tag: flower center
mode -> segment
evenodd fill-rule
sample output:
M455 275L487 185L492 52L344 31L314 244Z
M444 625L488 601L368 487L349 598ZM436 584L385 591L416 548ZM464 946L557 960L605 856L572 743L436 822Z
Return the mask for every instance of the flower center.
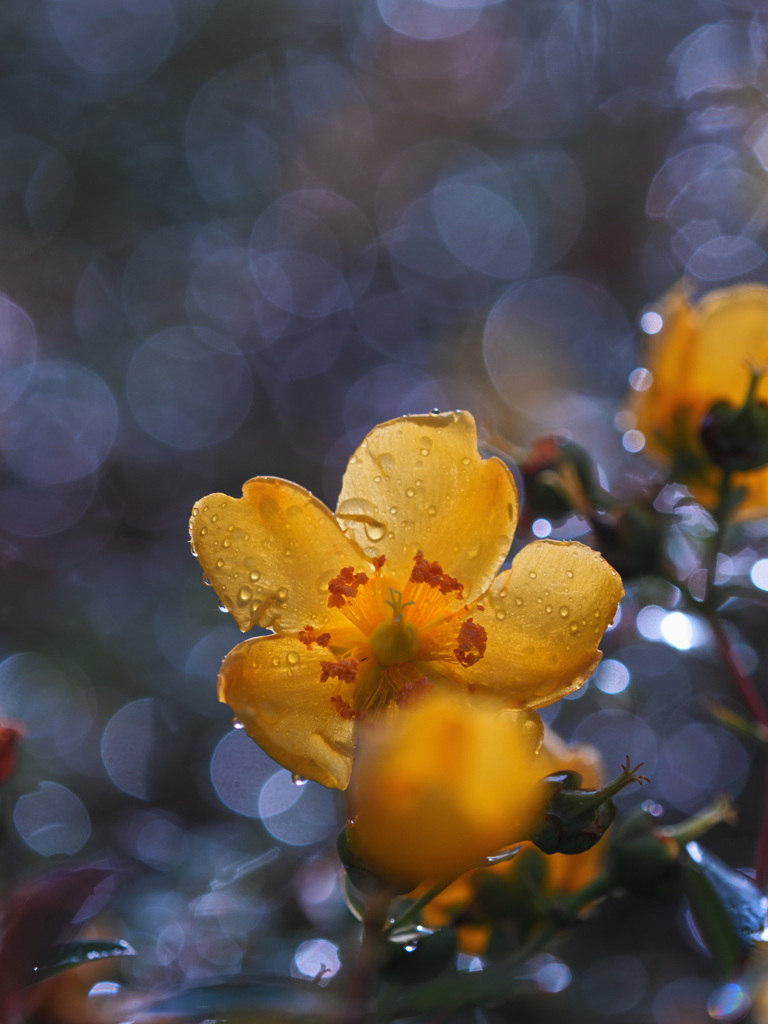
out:
M391 600L384 602L392 607L392 618L375 627L368 639L371 649L379 664L386 667L400 665L413 660L418 653L421 645L419 633L413 624L405 620L403 612L405 605L400 592L390 588ZM412 600L408 605L415 605Z
M344 719L363 719L368 712L382 710L394 704L401 709L431 690L435 678L449 676L459 683L461 671L476 663L486 653L487 631L471 619L471 608L462 602L464 585L443 571L439 563L429 561L418 551L405 588L383 573L384 555L372 561L373 577L345 566L328 584L328 606L340 609L350 625L317 635L309 624L297 636L309 650L314 644L328 651L327 660L320 661L321 682L328 682L332 690L330 700Z

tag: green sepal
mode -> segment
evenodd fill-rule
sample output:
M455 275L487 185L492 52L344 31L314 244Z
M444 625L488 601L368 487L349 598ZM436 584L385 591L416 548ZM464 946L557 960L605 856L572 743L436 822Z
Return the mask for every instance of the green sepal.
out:
M738 408L726 401L719 401L714 404L704 418L700 428L700 440L711 461L726 473L752 471L768 465L768 404L756 400L756 390L762 373L753 371L746 399L743 405Z
M67 942L56 947L53 955L47 964L35 968L35 982L39 982L72 968L101 959L136 955L135 951L126 940L109 940L88 939L77 941Z
M337 851L342 864L353 887L363 894L370 895L387 891L394 896L410 891L408 888L396 888L391 881L382 879L366 864L356 851L353 832L348 823L340 832L337 841Z
M679 866L676 859L680 849L675 841L654 833L656 822L651 814L637 807L622 815L612 830L608 859L610 873L614 882L632 896L646 898L661 895L672 888L679 877Z
M611 798L632 782L640 780L627 764L621 774L599 790L585 790L580 788L582 777L574 771L559 772L544 779L541 785L549 788L551 793L548 807L543 820L538 823L530 837L531 841L546 854L560 853L571 854L582 853L594 846L605 833L617 814L617 808Z

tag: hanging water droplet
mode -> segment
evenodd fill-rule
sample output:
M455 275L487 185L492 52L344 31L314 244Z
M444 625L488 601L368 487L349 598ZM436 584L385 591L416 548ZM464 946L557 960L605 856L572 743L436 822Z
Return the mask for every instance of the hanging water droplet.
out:
M195 546L193 542L190 542L190 548L192 556L196 558L197 554Z
M440 411L438 407L436 407L431 410L431 414L434 415L439 415Z
M417 948L417 945L414 943L410 944L408 944L403 947L406 952L410 953L414 952Z
M244 727L243 723L241 722L235 717L232 724L233 728L237 730L242 730Z
M228 609L227 608L223 603L224 602L219 601L218 604L218 608L220 612L224 613L228 613Z
M364 529L367 536L374 543L381 541L385 534L385 529L382 524L365 522Z
M299 786L304 786L309 780L297 773L293 773L291 778L294 785Z
M213 585L208 577L204 575L202 578L204 585L211 587Z

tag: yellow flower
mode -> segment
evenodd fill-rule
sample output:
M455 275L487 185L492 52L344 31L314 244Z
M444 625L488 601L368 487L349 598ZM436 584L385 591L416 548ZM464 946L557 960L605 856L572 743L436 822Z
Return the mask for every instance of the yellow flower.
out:
M723 400L738 408L746 398L753 370L768 367L768 287L756 284L745 284L708 293L698 305L691 305L679 284L660 302L664 324L660 332L649 339L644 361L653 378L649 388L631 393L629 409L636 417L636 426L646 439L645 452L663 462L674 459L678 477L707 508L716 506L722 472L710 464L698 436L703 419L714 403ZM768 508L768 468L733 475L733 487L746 487L746 496L737 513L742 517L763 514ZM768 378L762 377L755 396L762 401L768 401Z
M539 851L539 855L545 859L544 891L553 896L577 892L603 873L609 838L604 835L592 848L582 853L573 855L559 854L545 855ZM544 743L537 757L538 774L542 776L566 769L579 772L583 779L582 786L586 789L597 789L604 783L604 769L599 753L588 745L566 745L552 730L547 730ZM428 927L437 928L445 926L464 915L475 899L475 883L480 877L479 872L469 872L459 877L422 910L422 923ZM491 937L491 925L483 922L462 923L457 928L457 939L460 950L469 955L481 955L485 950ZM518 868L518 859L481 870L489 871L503 879L512 879ZM411 894L414 899L421 895L424 889L420 888ZM525 842L522 849L536 849L531 843Z
M542 775L536 748L513 711L500 714L496 705L461 697L441 695L415 705L410 714L402 716L393 724L364 727L350 789L350 844L358 857L381 876L407 886L460 873L523 836L545 797L536 786Z
M580 686L593 672L601 656L597 647L622 595L621 580L597 552L577 543L541 541L521 549L509 569L496 575L508 553L517 520L517 493L511 472L498 458L483 460L478 453L475 422L468 412L403 417L374 428L349 460L335 516L305 489L284 480L260 476L245 483L242 499L214 493L196 504L190 524L193 548L220 599L244 631L258 624L276 635L245 640L226 657L219 676L219 698L230 705L251 736L271 757L293 772L340 790L348 785L359 720L386 709L393 718L431 689L493 695L500 705L525 711L547 705ZM541 727L537 716L531 716L531 729Z

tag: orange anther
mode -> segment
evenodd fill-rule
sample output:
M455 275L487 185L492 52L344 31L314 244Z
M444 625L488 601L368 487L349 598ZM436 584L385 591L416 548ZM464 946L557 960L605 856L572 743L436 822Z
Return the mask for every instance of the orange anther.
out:
M458 646L453 652L454 656L465 668L474 664L483 657L487 644L487 634L484 628L469 618L461 624L458 637Z
M338 695L335 695L330 698L331 703L335 706L337 711L342 718L346 720L352 720L358 717L357 714L348 702L344 701L342 697Z
M328 607L343 607L347 599L356 596L358 588L368 582L368 576L362 572L355 574L353 567L346 567L341 569L339 575L331 580L327 586L331 596L328 601Z
M321 671L321 682L325 682L332 677L337 678L342 681L350 683L355 681L356 673L359 663L357 659L353 657L351 658L341 658L335 662L324 661L320 663Z
M306 625L298 634L299 641L305 645L309 650L314 642L321 647L327 647L330 640L330 633L326 632L317 636L314 635L314 628L310 625Z
M418 551L414 559L415 564L410 576L410 582L417 583L424 583L431 587L439 589L444 596L454 591L460 598L463 592L463 586L457 579L446 574L439 563L435 561L431 563L424 558L422 551Z
M398 708L402 709L406 707L416 698L427 694L433 687L432 683L426 676L422 676L415 680L407 682L399 691L395 698L395 702Z

